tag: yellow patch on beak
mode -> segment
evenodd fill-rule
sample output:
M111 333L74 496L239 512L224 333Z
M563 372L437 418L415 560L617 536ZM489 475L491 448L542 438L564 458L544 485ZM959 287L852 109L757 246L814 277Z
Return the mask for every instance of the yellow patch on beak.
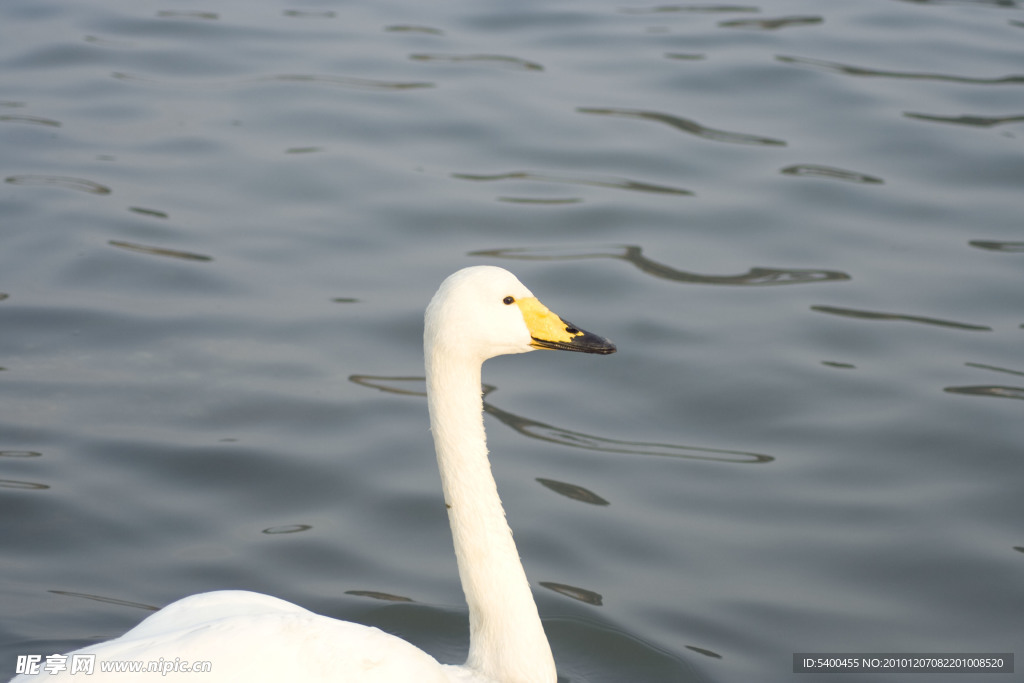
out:
M516 301L532 338L538 342L561 343L567 343L582 335L582 331L576 329L552 312L534 297L520 299Z

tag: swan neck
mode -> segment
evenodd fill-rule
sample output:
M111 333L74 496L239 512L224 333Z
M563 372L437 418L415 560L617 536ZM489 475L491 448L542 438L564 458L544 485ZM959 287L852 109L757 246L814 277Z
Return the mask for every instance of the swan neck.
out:
M555 666L548 642L499 497L488 458L483 420L483 405L481 385L481 362L460 362L458 354L447 355L429 347L426 354L427 389L432 431L460 577L469 609L470 647L466 666L495 680L552 683L556 678Z

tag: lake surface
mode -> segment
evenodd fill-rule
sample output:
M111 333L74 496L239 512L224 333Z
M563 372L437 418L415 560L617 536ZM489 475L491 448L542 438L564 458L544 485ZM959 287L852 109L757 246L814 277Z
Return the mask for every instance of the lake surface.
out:
M14 673L16 655L60 652L121 634L156 608L188 594L230 587L270 593L330 616L383 626L451 662L465 657L466 619L429 435L422 381L422 310L442 278L461 267L486 262L512 269L552 310L619 345L609 358L545 352L491 360L484 369L492 466L565 682L848 680L839 676L793 674L793 653L1024 653L1024 4L1013 0L710 3L466 2L11 0L0 7L0 680ZM1007 680L1010 676L945 674L942 681Z

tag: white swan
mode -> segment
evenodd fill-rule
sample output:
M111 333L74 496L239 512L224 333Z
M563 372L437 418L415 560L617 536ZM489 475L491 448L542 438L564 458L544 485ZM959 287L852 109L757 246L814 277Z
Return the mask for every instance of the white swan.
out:
M463 666L444 665L410 643L374 628L325 617L274 597L243 591L218 591L186 597L163 608L120 637L76 651L63 660L66 668L53 674L41 669L39 678L121 682L140 677L102 670L115 662L156 663L162 681L328 681L420 683L462 681L553 683L556 679L555 664L501 504L488 460L482 414L481 366L488 357L547 348L606 354L616 351L611 342L576 328L549 311L510 273L497 267L479 266L463 269L445 279L426 309L424 337L425 364L431 425L461 582L469 608L470 642L468 658ZM72 667L89 663L81 654L94 654L92 675L72 674ZM209 661L209 674L184 670ZM34 676L21 675L13 681L37 680Z

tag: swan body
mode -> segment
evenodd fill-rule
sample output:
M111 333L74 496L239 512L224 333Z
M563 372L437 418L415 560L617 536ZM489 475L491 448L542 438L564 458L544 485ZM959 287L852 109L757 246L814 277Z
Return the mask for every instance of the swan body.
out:
M446 278L426 309L424 334L425 365L431 426L460 578L469 608L470 648L464 665L444 665L406 641L375 628L325 617L274 597L243 591L217 591L186 597L163 608L120 637L69 653L67 670L17 676L13 682L47 679L77 681L83 673L71 674L72 655L95 654L93 674L83 677L95 683L129 680L124 672L104 672L102 663L131 661L156 662L162 680L256 683L262 681L433 682L554 683L557 677L554 660L491 473L482 418L481 366L488 357L545 348L607 354L616 351L613 344L567 323L544 307L510 272L489 265L463 269ZM208 674L182 669L209 661Z

